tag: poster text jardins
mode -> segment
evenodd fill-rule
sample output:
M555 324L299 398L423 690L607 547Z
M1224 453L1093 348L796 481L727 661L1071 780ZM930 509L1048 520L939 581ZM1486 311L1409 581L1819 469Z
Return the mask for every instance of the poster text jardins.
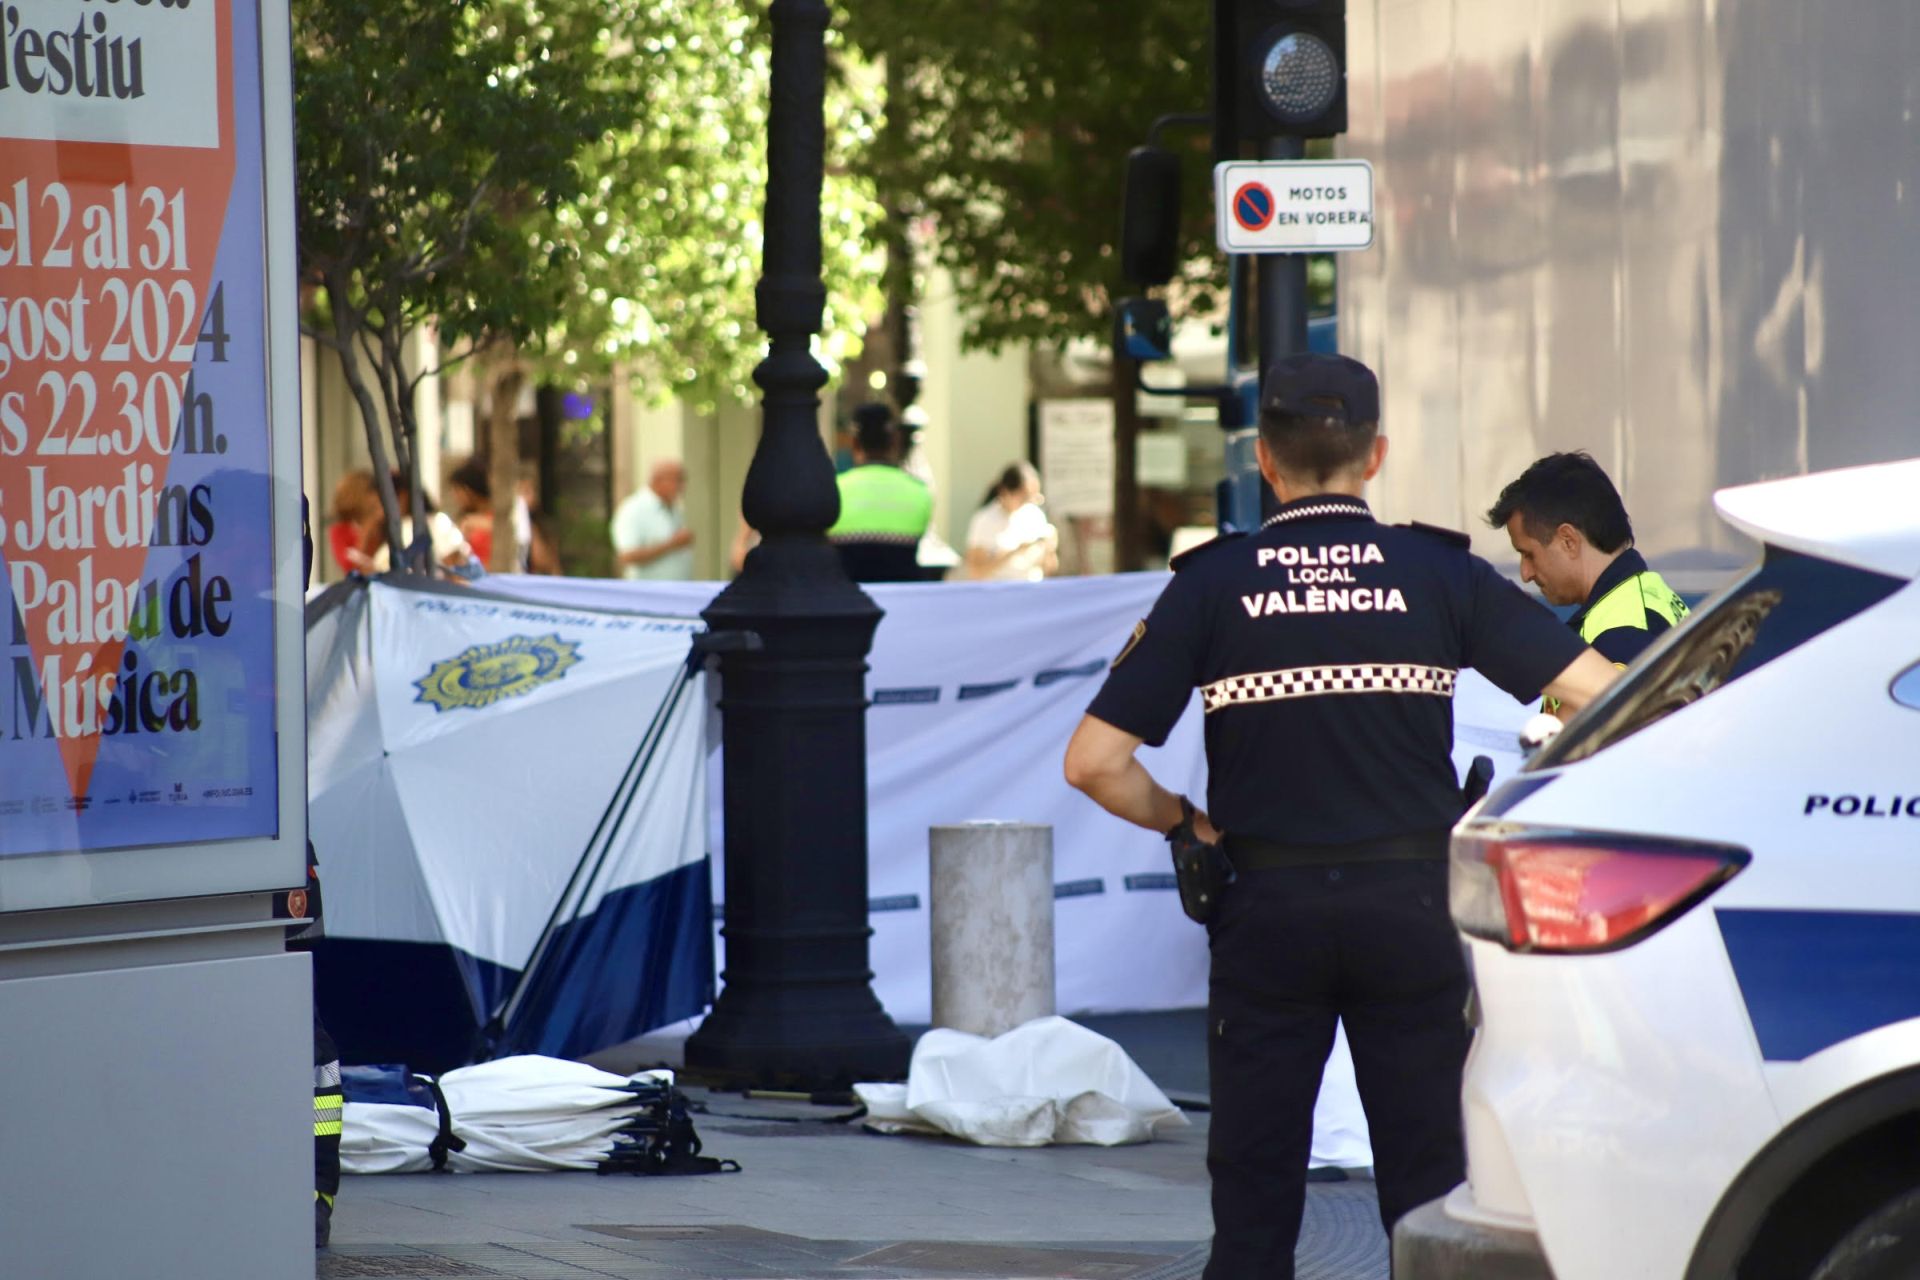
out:
M0 567L0 855L272 835L275 828L273 480L268 416L257 0L0 0Z

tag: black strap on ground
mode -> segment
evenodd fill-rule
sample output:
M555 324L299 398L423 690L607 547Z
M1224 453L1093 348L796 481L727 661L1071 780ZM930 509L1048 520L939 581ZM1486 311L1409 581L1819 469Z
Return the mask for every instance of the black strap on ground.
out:
M434 1076L416 1075L415 1079L424 1083L431 1093L436 1111L438 1132L427 1148L434 1172L446 1172L448 1159L451 1153L462 1151L467 1147L465 1140L453 1132L451 1111L438 1081Z

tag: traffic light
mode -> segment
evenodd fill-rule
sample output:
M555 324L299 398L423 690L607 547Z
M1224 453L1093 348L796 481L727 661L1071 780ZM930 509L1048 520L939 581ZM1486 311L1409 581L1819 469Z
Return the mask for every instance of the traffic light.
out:
M1122 212L1121 265L1124 277L1148 288L1171 282L1179 269L1182 181L1179 155L1156 145L1137 147L1128 155Z
M1271 138L1318 138L1339 134L1347 128L1345 0L1215 0L1216 108L1230 128L1223 131L1230 147Z

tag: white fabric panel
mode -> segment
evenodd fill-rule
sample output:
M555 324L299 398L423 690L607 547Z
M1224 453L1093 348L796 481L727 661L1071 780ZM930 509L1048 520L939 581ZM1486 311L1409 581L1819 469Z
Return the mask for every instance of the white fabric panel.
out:
M901 1022L926 1022L931 1003L927 915L929 826L979 818L1043 822L1055 827L1057 1007L1074 1012L1190 1008L1205 1005L1208 958L1204 932L1186 920L1171 889L1128 889L1128 876L1163 882L1170 869L1164 840L1107 815L1066 785L1060 773L1064 747L1107 667L1164 586L1166 574L1131 574L1029 583L880 584L866 588L887 613L875 634L868 688L876 702L868 716L869 892L882 908L911 901L911 907L872 912L874 989L890 1015ZM638 582L498 576L487 579L487 591L550 605L693 617L723 584ZM1463 671L1455 689L1456 765L1462 773L1474 754L1491 755L1502 777L1519 766L1516 736L1529 711L1472 671ZM1359 1105L1344 1035L1337 1039L1316 1110L1313 1164L1370 1165L1366 1121ZM1206 791L1198 695L1163 747L1142 752L1142 760L1160 781L1198 798ZM716 897L722 892L718 734L708 763ZM961 700L961 687L1008 683L1003 692ZM938 690L932 701L900 701L902 690Z
M445 943L511 969L523 966L649 723L683 667L698 621L540 608L373 583L309 633L310 817L316 846L327 870L327 932L334 937ZM582 912L613 890L643 883L706 857L704 676L685 692L600 876L589 888ZM543 684L485 706L439 707L424 699L420 683L437 664L509 638L548 636L577 647L577 663Z
M374 691L369 592L363 589L347 593L307 631L309 832L324 879L328 927L337 933L396 941L437 943L444 940L412 843L411 833L388 767Z
M1185 919L1171 890L1128 891L1127 876L1164 877L1171 871L1164 840L1109 816L1065 785L1060 770L1065 745L1113 656L1162 590L1168 575L1156 572L1023 583L872 584L865 589L887 613L876 632L868 684L877 702L868 713L869 891L881 908L912 898L913 909L878 909L871 916L874 990L894 1019L925 1023L931 1006L927 911L929 826L978 819L1042 822L1054 826L1056 882L1057 1005L1070 1013L1195 1007L1205 1004L1207 957L1204 933ZM549 604L693 615L703 609L722 585L494 576L487 590ZM1455 693L1456 763L1461 772L1476 753L1492 756L1501 777L1518 768L1517 733L1530 711L1472 671L1462 671ZM1142 760L1161 782L1200 798L1206 784L1198 697L1162 749L1143 751ZM1006 692L960 701L961 686L1018 682ZM721 846L717 750L711 813L716 864ZM887 702L896 691L938 689L937 702ZM1100 892L1074 893L1097 880Z

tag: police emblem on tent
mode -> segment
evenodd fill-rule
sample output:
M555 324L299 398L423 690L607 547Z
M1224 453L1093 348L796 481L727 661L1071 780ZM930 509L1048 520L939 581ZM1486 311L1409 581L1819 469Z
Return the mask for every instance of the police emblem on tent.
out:
M416 701L428 703L443 711L462 708L482 709L508 698L522 696L543 685L562 678L579 660L578 643L563 640L555 634L537 638L514 636L500 642L473 646L453 658L436 662L427 675L414 682L419 691Z

